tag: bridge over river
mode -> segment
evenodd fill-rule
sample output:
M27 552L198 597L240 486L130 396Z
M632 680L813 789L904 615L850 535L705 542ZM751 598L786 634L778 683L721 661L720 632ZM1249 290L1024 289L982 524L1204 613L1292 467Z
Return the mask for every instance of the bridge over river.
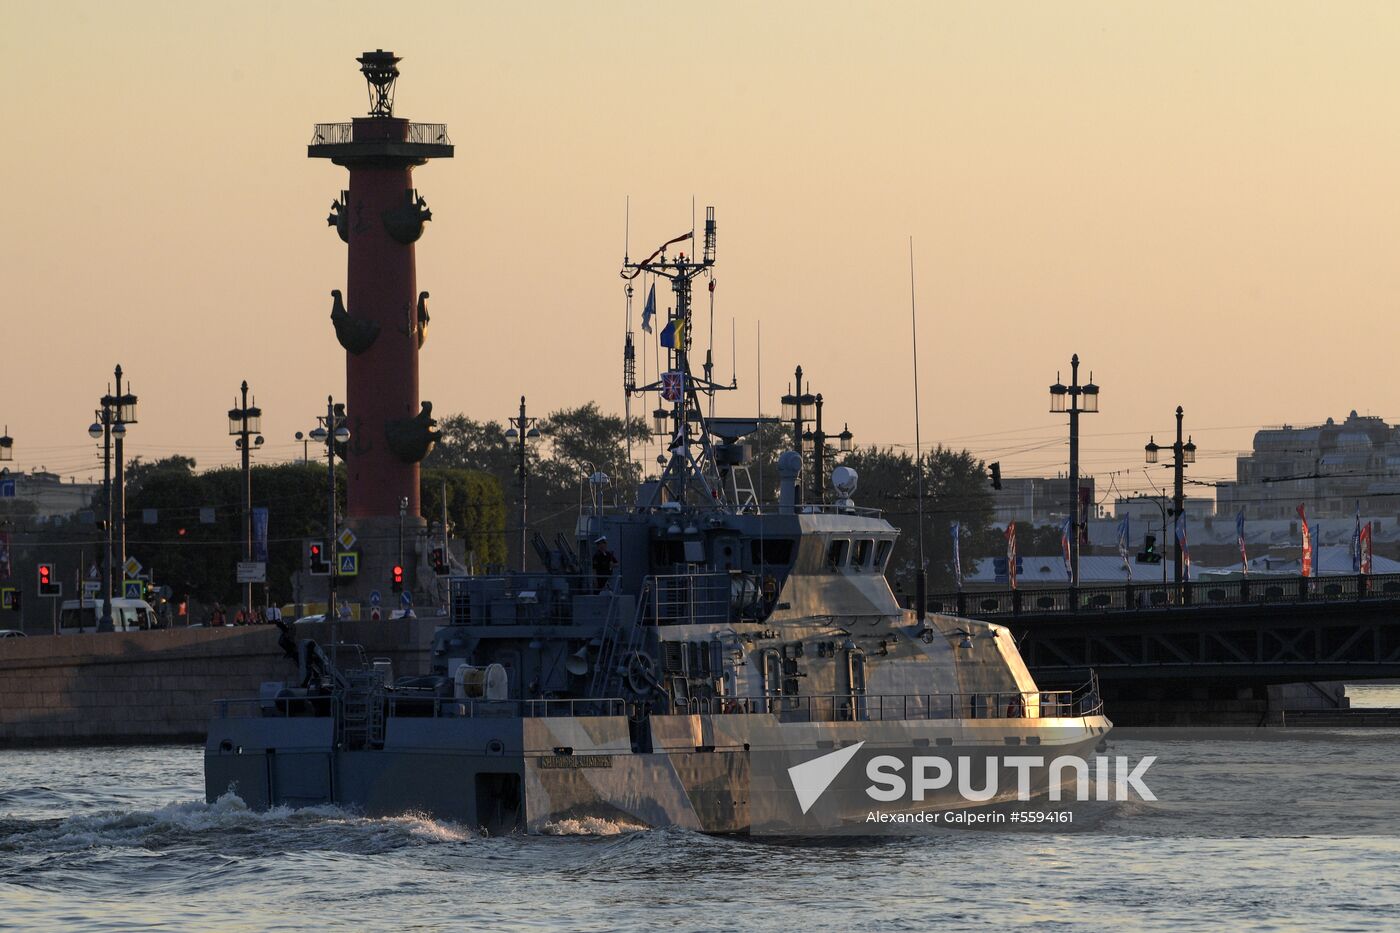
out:
M1269 685L1400 679L1400 574L1320 577L1262 577L1210 582L967 591L930 596L928 609L999 623L1011 629L1033 674L1045 685L1081 682L1091 669L1098 674L1110 712L1132 722L1263 722L1278 711L1278 692ZM1316 686L1316 692L1335 700L1332 689Z

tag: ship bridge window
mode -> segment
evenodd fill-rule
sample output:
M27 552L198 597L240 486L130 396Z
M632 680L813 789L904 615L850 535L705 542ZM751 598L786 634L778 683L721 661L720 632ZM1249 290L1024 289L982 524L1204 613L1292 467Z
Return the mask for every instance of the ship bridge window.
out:
M849 539L834 539L829 543L827 554L827 568L832 571L839 571L846 566L850 545Z
M677 540L653 540L651 544L651 562L653 566L662 566L686 563L684 542Z
M791 563L794 547L794 540L786 538L763 538L751 540L751 557L754 565L765 565L779 567L785 567Z
M883 571L892 550L893 544L891 540L886 539L879 541L876 553L874 565L873 569L878 572Z
M852 564L853 569L859 571L868 569L874 548L874 539L861 539L856 541Z

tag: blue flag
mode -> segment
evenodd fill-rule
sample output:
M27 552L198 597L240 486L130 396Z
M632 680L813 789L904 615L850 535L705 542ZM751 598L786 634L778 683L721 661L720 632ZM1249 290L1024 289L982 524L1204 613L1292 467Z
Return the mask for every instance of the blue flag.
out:
M652 283L645 304L641 321L641 325L644 332L649 333L653 332L652 321L655 314L656 307L655 302L655 283Z

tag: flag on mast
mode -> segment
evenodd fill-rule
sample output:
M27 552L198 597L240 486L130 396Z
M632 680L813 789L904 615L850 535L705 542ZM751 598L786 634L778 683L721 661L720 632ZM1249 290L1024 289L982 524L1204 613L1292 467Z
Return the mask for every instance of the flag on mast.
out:
M1359 543L1361 554L1360 570L1362 574L1370 575L1373 571L1372 532L1371 522L1367 522L1362 526Z
M650 287L645 303L641 321L642 330L646 333L653 333L652 319L654 318L656 307L655 285L654 281Z

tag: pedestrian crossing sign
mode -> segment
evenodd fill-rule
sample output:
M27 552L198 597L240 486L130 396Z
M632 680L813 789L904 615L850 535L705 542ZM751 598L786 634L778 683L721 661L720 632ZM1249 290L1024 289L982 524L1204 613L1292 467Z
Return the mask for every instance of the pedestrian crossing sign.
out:
M359 556L358 552L344 552L337 555L339 563L339 576L358 576L358 560Z

